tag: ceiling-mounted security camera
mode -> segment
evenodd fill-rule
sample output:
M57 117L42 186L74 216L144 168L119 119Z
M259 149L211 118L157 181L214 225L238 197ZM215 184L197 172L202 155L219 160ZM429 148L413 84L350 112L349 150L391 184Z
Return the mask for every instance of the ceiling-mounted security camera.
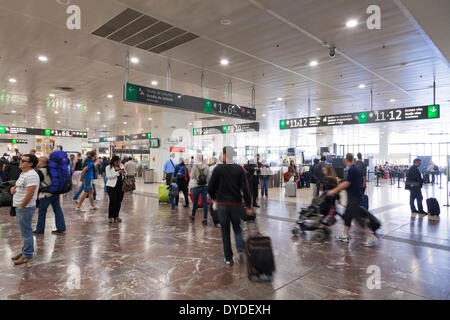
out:
M336 55L335 49L336 49L334 46L333 47L329 47L329 56L330 58L334 58Z

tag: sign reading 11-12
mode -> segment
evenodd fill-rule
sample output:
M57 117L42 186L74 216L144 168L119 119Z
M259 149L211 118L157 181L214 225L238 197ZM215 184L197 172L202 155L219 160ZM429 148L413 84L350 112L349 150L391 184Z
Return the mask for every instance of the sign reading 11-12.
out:
M397 108L381 110L350 113L345 114L329 115L314 117L297 118L280 120L280 129L292 129L310 127L317 127L341 125L360 124L413 120L435 119L440 118L440 105L429 105L427 106L419 106L403 108Z

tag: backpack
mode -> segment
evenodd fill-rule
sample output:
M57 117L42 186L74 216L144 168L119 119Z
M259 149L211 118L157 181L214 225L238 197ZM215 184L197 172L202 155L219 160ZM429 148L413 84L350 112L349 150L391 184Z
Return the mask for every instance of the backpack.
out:
M177 198L179 194L179 192L178 187L173 186L172 185L170 189L169 193L170 191L170 196L174 198Z
M177 175L177 179L188 181L189 179L188 173L187 172L187 168L185 167L180 167L178 172Z
M72 181L68 167L70 162L67 155L64 151L56 151L51 153L49 158L47 167L47 171L51 179L51 184L47 187L42 188L42 191L47 192L54 194L63 194L69 192L72 188Z
M201 169L198 167L200 173L198 178L197 181L197 185L199 186L203 186L207 185L207 178L205 174L204 175L204 170L206 169L203 169L205 168Z

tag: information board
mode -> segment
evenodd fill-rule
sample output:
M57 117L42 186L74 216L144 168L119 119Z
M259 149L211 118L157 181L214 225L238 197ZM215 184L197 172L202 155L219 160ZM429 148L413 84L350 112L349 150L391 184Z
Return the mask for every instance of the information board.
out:
M88 143L110 142L121 141L130 141L151 139L151 134L152 133L149 132L145 133L130 135L125 135L109 137L95 138L90 138L88 139Z
M146 149L117 149L113 148L113 153L126 154L150 154L150 150Z
M0 143L4 143L19 144L27 144L28 142L28 140L26 139L0 139Z
M124 87L124 101L134 102L146 104L156 105L188 111L202 113L218 115L226 117L231 117L250 120L256 120L256 109L238 105L191 96L137 85L136 84L126 83Z
M259 122L255 122L253 123L249 123L237 124L217 126L210 127L196 128L193 129L193 136L203 135L224 134L232 133L251 132L259 132Z
M401 108L397 108L381 110L350 113L333 115L329 115L314 117L309 117L280 120L280 130L303 128L317 127L341 125L360 124L414 120L435 119L440 117L440 105L430 105L428 106L420 106Z
M64 130L48 129L30 128L20 127L0 126L0 134L20 134L27 135L50 136L68 137L83 138L87 138L87 132L82 131L78 130Z

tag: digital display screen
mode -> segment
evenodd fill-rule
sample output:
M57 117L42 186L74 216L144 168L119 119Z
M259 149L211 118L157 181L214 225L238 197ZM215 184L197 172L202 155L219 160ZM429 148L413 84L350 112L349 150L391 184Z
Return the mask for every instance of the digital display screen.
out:
M152 133L148 132L146 133L130 135L125 135L109 137L95 138L90 138L88 139L88 143L110 142L121 141L127 141L142 140L151 139L151 134Z
M256 120L256 109L238 105L191 96L181 94L127 83L124 87L124 101L134 102L146 104L150 104L200 113L212 114L243 119Z
M66 130L46 129L30 128L20 127L0 126L0 133L7 134L15 134L32 135L49 136L68 137L83 138L87 138L87 132L82 131L78 130Z
M248 123L228 125L216 126L211 127L195 128L193 130L193 136L203 135L224 134L232 133L253 132L259 132L259 122L253 123Z
M280 120L280 130L303 128L317 127L341 125L360 124L413 120L433 119L440 118L440 105L430 105L428 106L421 106L380 110L359 112L334 115L329 115L314 117L309 117Z

